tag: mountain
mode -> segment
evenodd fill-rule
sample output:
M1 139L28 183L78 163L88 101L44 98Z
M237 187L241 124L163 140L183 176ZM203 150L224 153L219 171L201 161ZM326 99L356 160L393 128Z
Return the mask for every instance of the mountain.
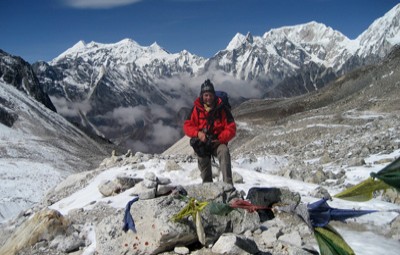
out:
M47 192L70 174L89 170L97 167L103 158L111 153L111 146L104 143L98 143L91 139L83 132L57 113L47 94L42 91L29 64L19 58L0 52L0 144L0 223L39 202Z
M400 3L375 22L355 40L351 40L338 31L314 21L304 24L273 29L260 36L236 34L225 49L206 59L193 55L186 51L171 54L155 43L147 47L141 46L132 40L126 39L114 44L87 43L79 42L49 63L39 62L34 64L33 68L45 92L47 92L60 114L83 129L112 141L121 146L135 151L154 152L161 152L182 136L181 125L185 116L191 108L192 102L198 94L200 84L207 78L211 78L219 90L228 90L233 102L239 103L248 98L276 98L296 96L318 90L338 77L362 66L378 63L394 46L400 43L398 22L400 15Z
M208 70L216 69L228 73L238 79L250 81L257 80L259 85L263 90L264 97L286 97L304 94L318 89L339 76L364 65L375 64L388 54L394 46L400 43L399 33L400 3L382 17L377 20L355 40L351 40L338 31L317 22L311 22L300 25L284 27L270 30L261 37L252 36L249 32L247 35L237 34L230 42L225 50L219 52L207 61L204 69Z
M0 50L0 76L4 82L12 85L19 90L31 96L48 108L53 111L57 111L50 99L47 93L45 93L39 84L39 82L29 63L28 63L21 58L12 56L4 51Z
M88 125L96 128L96 134L112 140L119 145L145 151L164 148L180 136L180 132L173 131L180 125L178 112L182 111L182 107L189 104L189 98L193 97L189 88L185 88L183 80L170 80L170 85L163 79L184 73L189 79L202 66L204 59L193 55L186 51L175 54L169 53L156 44L146 47L142 47L132 40L127 39L114 44L101 44L93 42L86 44L81 41L49 63L42 62L32 65L39 78L44 89L51 97L59 112L72 122L87 130ZM156 137L161 137L164 133L166 137L155 142Z
M383 17L376 20L370 25L368 29L361 34L356 40L359 41L360 47L359 51L356 53L359 57L369 60L375 56L378 57L384 57L392 50L393 46L399 44L400 38L399 39L400 23L400 4L398 4L383 16ZM366 63L371 63L371 61Z
M252 80L256 79L264 90L264 97L284 97L300 95L320 88L337 77L350 71L362 66L376 63L389 53L394 46L400 43L399 33L400 5L397 5L385 15L377 20L363 33L356 40L351 40L339 32L320 23L312 22L300 25L280 28L269 31L261 37L255 37L250 34L244 35L238 34L234 37L225 50L218 53L206 63L206 70L209 66L229 73L239 79Z
M290 77L296 75L302 66L314 63L320 66L331 67L338 70L345 60L344 57L349 56L348 45L352 43L349 39L339 32L316 22L310 22L310 23L289 27L274 29L266 33L261 37L252 36L249 32L246 36L238 34L234 37L225 50L220 52L210 59L206 66L211 66L229 73L236 78L246 80L265 80L266 84L277 84L286 77Z

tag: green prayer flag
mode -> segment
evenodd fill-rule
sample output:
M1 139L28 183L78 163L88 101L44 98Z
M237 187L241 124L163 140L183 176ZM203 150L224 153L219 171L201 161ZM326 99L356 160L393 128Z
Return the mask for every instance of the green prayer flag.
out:
M373 172L370 174L372 178L376 178L395 188L399 191L400 191L400 158L398 158L378 172L376 173Z
M314 228L314 234L318 243L321 255L353 255L355 254L352 249L337 232L334 228L329 225L324 226L326 227L318 227Z
M379 180L375 180L372 178L368 178L368 179L335 195L334 196L334 197L339 198L346 200L361 202L367 201L373 198L373 192L380 190L385 190L391 187L385 183L384 182Z
M234 208L230 207L228 204L217 202L210 202L209 207L210 213L215 215L224 216L228 215Z

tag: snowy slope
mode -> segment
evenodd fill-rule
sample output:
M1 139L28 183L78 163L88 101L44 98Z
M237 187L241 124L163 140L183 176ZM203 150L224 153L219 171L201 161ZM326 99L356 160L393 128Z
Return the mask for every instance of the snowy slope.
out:
M40 202L48 190L57 184L67 176L72 173L97 167L99 160L106 155L105 150L58 114L50 110L29 96L10 85L0 81L0 107L10 113L18 117L11 127L0 122L0 221L4 221L15 215L22 210L30 207L34 204Z

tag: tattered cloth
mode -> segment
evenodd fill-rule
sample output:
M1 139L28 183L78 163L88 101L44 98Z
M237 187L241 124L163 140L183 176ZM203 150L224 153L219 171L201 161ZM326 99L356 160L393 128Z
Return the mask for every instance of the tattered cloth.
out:
M254 205L250 202L245 200L240 199L236 199L230 203L230 207L235 208L241 208L246 210L249 212L255 212L258 210L271 210L271 208L266 206L262 206Z
M326 202L326 199L322 199L320 200L308 205L308 209L312 226L317 227L323 227L327 225L331 220L343 221L349 218L352 218L375 212L378 210L366 210L344 209L339 209L330 207Z
M138 201L139 197L135 197L135 198L128 202L125 209L124 221L123 228L122 228L124 232L126 232L130 229L131 230L135 233L136 233L136 230L134 221L130 213L130 211L131 207L134 202Z

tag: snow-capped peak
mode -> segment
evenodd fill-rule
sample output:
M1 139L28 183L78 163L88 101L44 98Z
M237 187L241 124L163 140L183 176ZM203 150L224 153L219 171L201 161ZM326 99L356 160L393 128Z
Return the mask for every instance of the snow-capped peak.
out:
M156 53L158 52L165 53L169 54L170 53L163 48L156 42L155 42L148 47L149 52Z
M81 40L78 42L70 48L66 50L66 51L62 53L57 57L50 62L53 63L59 61L59 60L75 54L77 52L83 51L86 47L86 43L82 40Z
M230 42L227 47L226 50L231 51L237 48L245 42L246 38L247 37L240 33L237 33Z
M371 54L383 56L389 51L391 47L397 44L400 44L400 4L398 4L394 7L382 17L377 19L370 25L368 29L361 34L357 39L360 43L363 50L359 55L364 56Z
M129 38L126 38L116 43L116 45L129 45L140 46L137 42Z
M100 63L108 62L109 59L113 59L118 60L119 63L130 63L138 61L141 63L146 64L154 58L160 58L164 59L171 55L156 43L154 43L148 47L139 45L137 42L131 39L124 39L116 43L106 44L98 43L93 41L87 44L82 41L80 41L51 61L50 64L53 65L66 58L73 59L80 57L84 59L90 59L96 63L96 59Z
M246 41L251 44L253 43L253 37L251 33L249 31L246 36Z
M263 37L264 39L268 39L268 41L282 41L283 38L286 38L292 41L299 43L318 43L326 41L333 37L339 39L339 41L345 40L349 41L349 39L341 33L321 23L312 21L307 23L293 26L287 26L275 29L272 29L264 34Z
M83 48L86 47L86 43L82 40L80 40L80 41L70 48L70 50L78 50Z

